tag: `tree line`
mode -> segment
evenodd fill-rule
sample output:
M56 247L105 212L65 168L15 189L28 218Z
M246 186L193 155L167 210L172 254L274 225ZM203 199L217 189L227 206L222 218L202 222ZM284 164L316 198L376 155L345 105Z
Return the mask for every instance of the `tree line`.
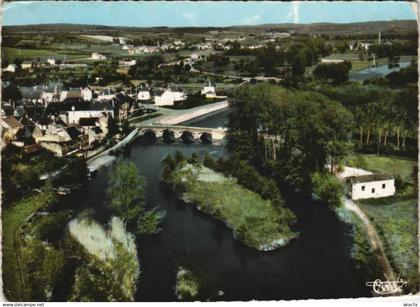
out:
M322 94L308 91L290 90L268 84L257 84L259 85L241 87L236 91L229 122L229 129L227 137L228 143L227 147L230 153L240 159L248 162L267 174L276 178L278 182L283 182L302 190L309 191L313 188L311 175L317 172L321 174L327 174L326 164L338 164L344 157L351 147L351 134L353 126L353 115L338 102L330 99Z

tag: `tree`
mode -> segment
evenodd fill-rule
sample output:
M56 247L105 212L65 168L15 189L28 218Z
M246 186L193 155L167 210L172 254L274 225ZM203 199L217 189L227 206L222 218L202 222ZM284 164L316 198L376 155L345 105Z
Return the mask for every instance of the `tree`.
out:
M342 185L337 178L332 175L328 174L324 174L316 172L311 175L312 184L312 188L313 192L316 196L318 198L326 203L331 207L339 207L341 204L341 200L344 195L344 189Z
M301 50L293 60L292 69L292 73L293 77L295 77L303 75L305 73L306 59L306 55L304 50Z
M229 129L227 137L227 147L231 154L242 160L246 160L258 169L271 168L267 170L276 173L278 179L301 189L310 189L310 174L316 171L324 172L326 164L330 161L337 163L345 154L349 147L353 125L353 116L341 104L318 93L306 91L288 91L280 87L268 84L257 84L243 87L237 90L235 99L232 104L232 111L229 122Z
M22 97L21 93L19 89L16 85L10 84L12 85L7 86L3 91L3 95L2 100L5 101L10 101L15 102L19 101Z
M147 211L141 216L139 218L137 222L137 233L142 235L149 234L156 234L160 232L162 230L159 226L162 220L166 214L164 211L160 211L156 209L158 208L154 208L152 209Z
M351 63L349 62L345 62L341 63L334 63L328 64L322 63L320 64L314 69L313 74L316 78L323 80L327 80L332 79L336 84L340 84L346 81L348 81L349 76L349 72L351 68Z
M111 208L114 213L127 221L127 225L133 225L133 223L137 221L144 208L145 184L145 179L139 173L134 163L130 161L119 160L113 168L108 177L109 186L107 190L107 194Z
M166 180L172 172L173 171L175 170L176 166L176 162L173 156L169 154L168 153L161 163L162 169L162 176L163 180Z

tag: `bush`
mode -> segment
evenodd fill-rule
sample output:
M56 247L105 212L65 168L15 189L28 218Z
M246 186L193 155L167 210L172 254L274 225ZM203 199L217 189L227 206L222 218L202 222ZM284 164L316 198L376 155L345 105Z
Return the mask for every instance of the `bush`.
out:
M344 189L343 185L339 182L337 178L329 174L323 174L316 172L311 175L312 190L316 197L328 204L331 207L337 207L341 205L341 199L344 195Z
M143 215L139 217L137 224L137 231L139 235L156 234L158 233L162 230L159 226L163 218L165 217L166 213L165 211L157 210L157 208L153 208L153 209L146 211Z

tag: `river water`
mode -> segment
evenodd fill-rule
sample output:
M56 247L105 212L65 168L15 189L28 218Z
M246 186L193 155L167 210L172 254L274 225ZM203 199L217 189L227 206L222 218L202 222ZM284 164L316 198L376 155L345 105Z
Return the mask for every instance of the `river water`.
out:
M287 246L271 252L259 252L243 245L232 237L232 231L218 221L175 198L173 194L165 189L160 182L160 164L165 155L178 150L188 155L195 152L202 156L207 151L216 157L226 155L225 149L221 146L172 144L168 145L160 143L146 144L141 140L136 140L125 152L124 157L134 162L147 181L147 206L151 207L158 206L167 212L161 231L158 235L142 238L138 242L138 248L141 270L136 297L136 301L176 301L174 293L176 270L178 266L184 266L197 272L203 285L202 291L203 295L202 300L269 300L292 299L357 297L370 296L370 292L356 271L355 264L350 255L352 245L351 228L337 219L335 214L320 204L295 193L290 192L285 195L286 204L296 215L298 221L294 229L301 234ZM104 191L106 187L106 178L109 168L104 168L89 182L83 192L79 192L76 201L84 207L94 207L99 218L106 211ZM189 124L197 126L218 127L223 126L227 121L227 112L223 112Z
M349 74L349 80L354 81L363 81L371 78L378 77L383 77L394 71L398 71L402 68L408 67L410 64L410 62L400 62L399 65L400 66L389 68L387 64L381 65L375 68L368 68L357 71Z

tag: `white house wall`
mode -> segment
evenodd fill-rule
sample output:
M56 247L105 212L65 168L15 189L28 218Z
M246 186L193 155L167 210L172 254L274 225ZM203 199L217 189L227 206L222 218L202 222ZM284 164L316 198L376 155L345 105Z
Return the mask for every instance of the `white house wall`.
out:
M105 110L89 110L87 111L68 111L67 114L68 119L67 123L70 125L71 124L78 124L80 118L102 117L104 112L105 113L109 115L107 116L114 117L114 112L111 110L103 111Z
M353 200L362 199L375 198L386 197L391 196L395 194L395 183L393 178L388 180L376 181L360 183L356 183L352 184L352 190L351 194ZM385 188L382 186L385 185Z
M138 99L141 100L149 100L151 99L150 92L146 91L142 91L138 93Z

